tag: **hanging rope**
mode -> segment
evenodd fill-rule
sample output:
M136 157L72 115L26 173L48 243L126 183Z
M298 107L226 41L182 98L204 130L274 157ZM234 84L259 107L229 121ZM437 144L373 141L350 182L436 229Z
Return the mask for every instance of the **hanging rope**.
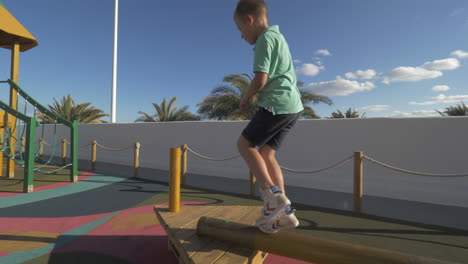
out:
M284 167L281 166L282 169L289 172L296 173L305 173L310 174L317 173L329 170L340 166L353 158L353 155L351 155L351 156L335 164L330 166L323 169L316 170L310 171L301 171L288 168Z
M232 156L234 157L224 158L220 159L207 157L200 154L194 151L188 147L187 146L187 150L194 154L195 155L204 159L214 161L223 161L232 160L237 158L241 156L240 155Z
M27 129L26 121L28 109L28 104L34 105L33 117L37 117L38 106L44 116L53 116L55 120L54 133L54 141L52 145L44 141L45 145L52 146L52 152L48 161L44 164L34 169L34 171L38 171L44 173L54 173L72 165L71 163L53 170L48 171L40 170L52 163L55 154L57 142L57 123L58 119L62 123L70 126L70 122L53 113L38 103L13 82L10 80L6 81L1 81L1 83L8 83L14 88L17 95L16 106L18 103L20 94L25 100L24 107L24 112L20 113L15 109L17 113L12 115L17 116L13 125L8 121L10 114L6 115L6 126L5 130L7 135L1 137L0 146L0 150L7 156L17 164L24 167L26 163L23 157L24 153L28 153L22 149L28 144L24 144L14 136L18 136L21 140L23 138ZM15 145L18 146L18 153L12 154L12 150L14 149ZM45 122L42 122L42 139L44 136ZM37 157L41 149L41 146L36 153L36 150L33 157ZM17 144L10 144L14 139ZM34 162L34 159L29 162ZM18 155L20 159L17 159Z
M55 154L56 146L57 122L55 122L54 129L54 140L52 150L52 152L47 162L39 167L34 169L36 171L40 171L40 169L51 164L53 158Z
M46 171L41 170L38 168L36 169L35 167L34 171L37 171L41 173L47 174L51 174L64 169L70 166L72 166L72 163L68 163L70 164L67 164L54 170Z
M116 149L108 148L104 146L99 144L100 143L97 143L95 144L103 149L110 151L122 151L127 150L134 147L132 146L134 145L131 145L127 147L120 149Z
M439 174L425 173L412 171L399 168L389 165L373 159L364 155L363 158L378 165L397 171L410 174L421 176L438 177L464 177L468 176L468 174Z

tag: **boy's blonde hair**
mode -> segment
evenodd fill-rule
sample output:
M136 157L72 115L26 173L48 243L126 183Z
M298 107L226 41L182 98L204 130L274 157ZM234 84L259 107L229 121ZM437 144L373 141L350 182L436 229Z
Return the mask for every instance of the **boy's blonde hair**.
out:
M268 13L267 7L264 1L262 0L240 0L237 5L234 15L234 17L237 17L242 18L248 15L251 15L259 19L263 19L267 20L268 16L267 11Z

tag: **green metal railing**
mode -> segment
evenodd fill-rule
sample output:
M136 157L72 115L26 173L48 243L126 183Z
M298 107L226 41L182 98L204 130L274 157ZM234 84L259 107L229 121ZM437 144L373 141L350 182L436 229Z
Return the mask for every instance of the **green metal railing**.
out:
M33 175L34 171L35 147L36 137L36 130L39 124L35 117L30 117L12 108L7 104L0 100L0 108L4 109L9 114L23 121L26 125L26 138L24 168L25 178L23 188L23 192L31 192L33 189L34 179ZM78 178L78 123L76 120L72 121L67 120L46 108L30 96L13 81L9 79L6 81L1 81L10 84L11 88L18 92L25 100L47 116L54 118L56 122L64 125L70 128L70 150L71 158L70 181L76 182ZM7 128L10 124L5 124Z

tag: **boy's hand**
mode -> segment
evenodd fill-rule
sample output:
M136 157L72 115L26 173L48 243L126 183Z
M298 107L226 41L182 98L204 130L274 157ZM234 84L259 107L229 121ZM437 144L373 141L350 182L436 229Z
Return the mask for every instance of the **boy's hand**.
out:
M239 108L240 110L244 110L247 106L248 104L248 100L242 99L240 103Z
M250 84L250 85L246 93L243 97L239 105L239 110L244 110L247 106L249 104L249 100L259 92L265 85L268 79L268 75L267 73L259 72L255 72L255 74L254 78Z

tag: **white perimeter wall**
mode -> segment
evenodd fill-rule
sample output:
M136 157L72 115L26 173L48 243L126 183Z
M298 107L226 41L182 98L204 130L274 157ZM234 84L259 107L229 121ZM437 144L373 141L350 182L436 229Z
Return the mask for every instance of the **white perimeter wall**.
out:
M365 155L375 159L404 169L430 173L452 174L457 173L468 173L468 117L440 117L438 118L410 118L401 119L379 118L323 120L300 120L288 137L278 155L278 160L282 166L299 170L313 170L325 168L352 155L354 151L364 151ZM169 162L169 148L187 144L194 150L206 156L220 158L237 155L236 140L247 123L243 121L204 121L196 122L139 123L123 124L83 124L79 126L79 145L85 145L96 139L99 144L110 148L119 149L129 146L137 140L141 143L140 166L167 170ZM468 177L456 178L435 178L410 175L389 170L365 161L364 166L364 191L365 195L464 207L468 208ZM319 174L299 174L285 173L285 180L288 185L349 193L353 193L353 160L339 167ZM189 172L199 174L221 177L248 179L248 170L243 160L239 158L231 161L217 162L203 160L189 153ZM97 160L118 164L133 165L133 149L121 152L111 152L98 148ZM52 143L54 126L49 124L45 129L44 138L47 142ZM79 159L90 159L90 146L79 148ZM65 137L69 140L69 130L59 126L57 135L58 141ZM337 207L349 210L352 205L344 204ZM38 138L43 134L41 126L38 130ZM60 148L58 144L55 155L60 155ZM50 153L50 147L46 147L45 152Z

